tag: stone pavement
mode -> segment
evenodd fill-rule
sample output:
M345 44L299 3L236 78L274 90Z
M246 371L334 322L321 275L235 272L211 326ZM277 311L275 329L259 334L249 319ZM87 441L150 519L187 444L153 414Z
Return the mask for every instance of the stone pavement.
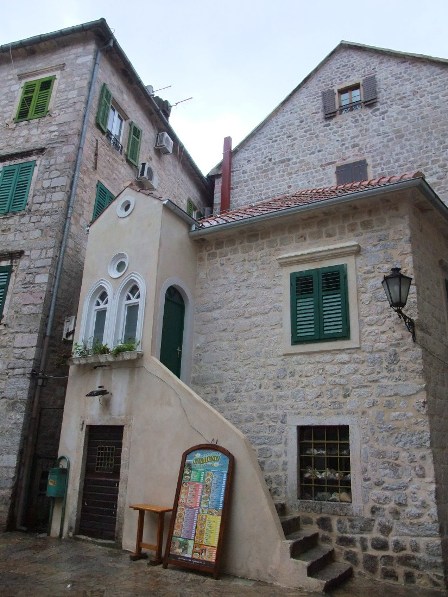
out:
M147 566L146 559L131 563L128 553L112 547L74 539L60 540L42 535L15 532L0 534L0 597L100 597L124 596L209 597L235 596L250 597L309 597L321 595L296 589L288 589L264 583L223 575L216 581L210 576L178 569ZM444 594L439 591L410 587L403 587L357 578L350 581L330 594L336 597L439 597Z

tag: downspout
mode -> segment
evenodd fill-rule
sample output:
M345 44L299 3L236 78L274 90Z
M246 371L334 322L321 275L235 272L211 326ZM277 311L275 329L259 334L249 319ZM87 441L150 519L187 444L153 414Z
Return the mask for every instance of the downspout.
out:
M231 173L232 141L231 137L224 138L223 153L222 175L221 186L221 198L220 213L224 213L230 210Z
M51 300L45 334L43 342L39 370L40 374L45 372L47 362L49 345L52 333L57 299L62 273L64 259L68 241L74 205L77 189L84 146L87 133L89 115L92 103L102 50L113 46L113 38L102 48L97 48L92 74L89 86L80 139L76 159L63 233L57 262L55 275L51 290ZM16 527L23 526L30 480L30 475L36 440L41 386L38 380L34 393L27 437L22 458L22 462L18 486L18 493Z

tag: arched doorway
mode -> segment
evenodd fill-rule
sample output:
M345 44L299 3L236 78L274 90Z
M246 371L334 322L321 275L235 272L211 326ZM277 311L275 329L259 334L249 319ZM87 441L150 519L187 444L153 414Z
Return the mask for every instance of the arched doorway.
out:
M160 356L160 361L177 376L180 377L181 370L182 356L185 309L185 302L179 290L173 286L170 286L165 293L165 298Z

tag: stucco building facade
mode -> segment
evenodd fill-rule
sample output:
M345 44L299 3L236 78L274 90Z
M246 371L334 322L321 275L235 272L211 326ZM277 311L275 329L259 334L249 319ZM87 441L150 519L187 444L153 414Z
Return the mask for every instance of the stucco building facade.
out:
M200 209L207 203L207 183L170 126L165 107L141 81L104 20L0 46L2 135L0 141L0 489L0 527L4 529L8 524L33 525L46 524L47 512L45 496L46 473L56 458L68 370L65 359L71 355L74 324L70 321L62 340L65 319L76 314L89 226L126 183L143 174L144 182L186 210L189 201ZM142 162L148 165L140 173Z

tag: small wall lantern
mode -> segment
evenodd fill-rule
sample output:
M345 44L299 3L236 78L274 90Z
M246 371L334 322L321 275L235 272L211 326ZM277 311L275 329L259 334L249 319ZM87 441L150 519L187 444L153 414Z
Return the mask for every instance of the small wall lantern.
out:
M402 311L402 309L406 304L412 279L412 278L401 273L401 268L397 267L393 267L389 275L385 275L382 284L390 305L404 322L408 330L411 334L414 342L416 341L415 330L415 324L413 320Z

